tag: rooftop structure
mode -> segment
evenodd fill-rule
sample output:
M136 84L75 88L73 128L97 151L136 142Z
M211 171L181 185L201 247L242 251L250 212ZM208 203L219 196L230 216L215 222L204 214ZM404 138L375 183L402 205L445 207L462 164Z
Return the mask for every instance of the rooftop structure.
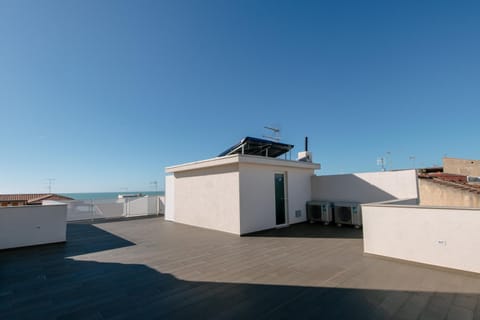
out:
M440 184L475 193L480 195L480 185L467 182L467 176L457 174L441 173L430 173L428 174L420 174L417 176L421 179L427 179Z
M306 221L305 203L311 199L311 179L320 165L311 162L311 154L308 154L309 161L295 161L276 158L292 150L293 145L251 137L246 137L215 158L167 167L165 172L171 175L166 177L166 209L165 216L167 220L241 235L249 233Z
M31 205L41 205L43 200L51 200L55 201L62 200L73 200L73 199L65 196L49 193L44 194L0 194L0 206L8 206Z
M480 181L480 161L476 160L459 159L455 158L443 158L443 169L439 170L420 170L418 176L418 181L420 200L420 204L425 205L450 206L454 206L472 208L480 208L480 184L474 181Z
M388 318L409 319L472 319L480 317L480 275L429 268L424 266L392 261L363 255L361 230L301 224L285 229L267 231L244 237L168 222L160 218L152 218L96 224L68 224L67 244L18 249L0 252L0 319L36 318L49 319L87 318L92 319L150 319L159 318L180 319L195 318L199 315L206 319L285 318L305 319L314 318L339 319L384 319Z
M173 166L166 168L166 172L170 174L166 180L166 206L165 219L172 221L232 233L239 235L280 226L306 221L305 203L311 199L311 180L315 170L320 168L319 164L243 154L232 154L226 156Z

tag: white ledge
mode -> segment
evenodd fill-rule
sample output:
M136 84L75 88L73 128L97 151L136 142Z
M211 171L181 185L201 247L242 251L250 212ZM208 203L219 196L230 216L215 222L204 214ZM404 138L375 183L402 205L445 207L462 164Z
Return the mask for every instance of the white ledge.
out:
M165 169L166 173L172 173L193 170L225 165L242 163L243 164L252 164L273 166L290 167L313 170L320 169L320 164L305 162L264 157L260 156L244 155L235 154L235 155L213 158L205 160L182 164L168 167Z

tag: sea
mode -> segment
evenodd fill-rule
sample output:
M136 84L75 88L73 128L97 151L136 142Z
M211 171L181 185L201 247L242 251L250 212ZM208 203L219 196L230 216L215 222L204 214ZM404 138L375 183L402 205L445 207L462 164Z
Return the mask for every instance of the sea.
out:
M118 195L137 194L152 196L158 195L163 196L165 191L129 191L125 192L124 190L120 192L102 192L80 193L58 193L61 195L72 198L76 200L86 200L109 199L117 199Z

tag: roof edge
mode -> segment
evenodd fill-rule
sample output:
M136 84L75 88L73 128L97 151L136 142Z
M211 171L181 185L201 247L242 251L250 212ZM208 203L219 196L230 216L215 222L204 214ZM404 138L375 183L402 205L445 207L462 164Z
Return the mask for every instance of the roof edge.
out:
M165 173L172 173L193 170L238 163L240 164L245 163L252 164L265 165L289 167L304 169L309 169L313 170L320 169L320 164L316 163L302 162L301 161L289 160L260 156L248 155L234 154L230 155L182 164L171 166L165 168Z

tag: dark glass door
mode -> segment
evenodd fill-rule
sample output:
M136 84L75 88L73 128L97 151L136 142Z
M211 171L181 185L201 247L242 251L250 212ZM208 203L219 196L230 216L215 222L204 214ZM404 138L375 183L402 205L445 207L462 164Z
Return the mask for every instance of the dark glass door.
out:
M275 173L274 177L275 189L275 205L276 221L276 225L283 225L287 223L286 216L286 208L285 185L285 174L281 173Z

